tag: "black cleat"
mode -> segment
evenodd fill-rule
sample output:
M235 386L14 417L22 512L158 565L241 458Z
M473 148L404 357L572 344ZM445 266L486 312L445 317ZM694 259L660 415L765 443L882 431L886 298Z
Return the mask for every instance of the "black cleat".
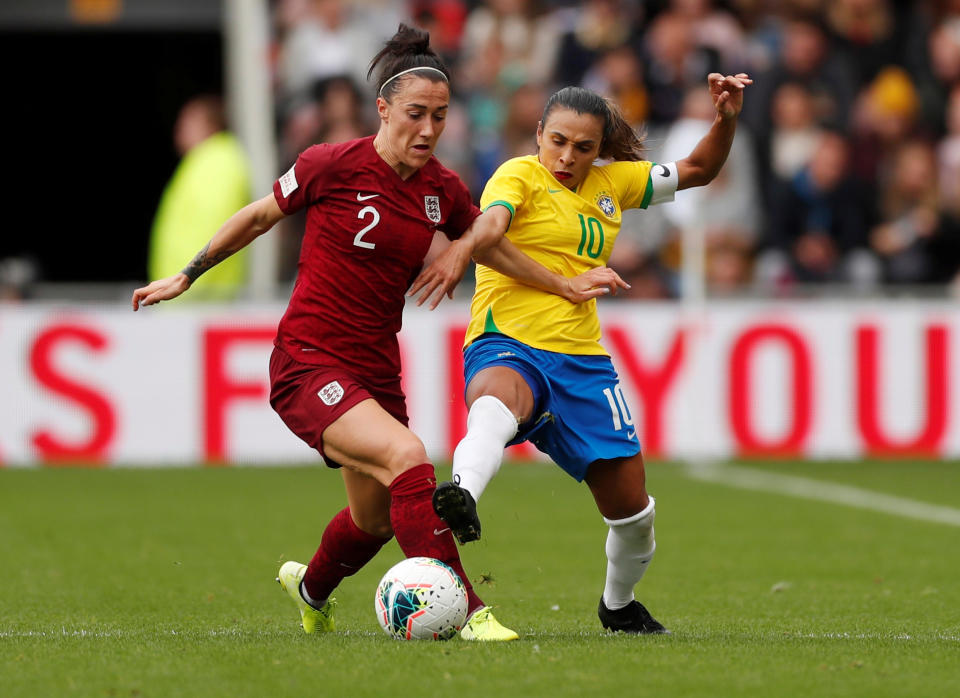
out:
M432 504L435 512L450 528L457 540L461 545L480 538L481 526L477 513L475 500L469 491L452 482L441 482L437 487L432 497Z
M635 600L623 608L615 610L609 610L601 597L598 609L598 614L603 627L612 632L621 632L636 634L670 634L669 630L653 618L644 606Z

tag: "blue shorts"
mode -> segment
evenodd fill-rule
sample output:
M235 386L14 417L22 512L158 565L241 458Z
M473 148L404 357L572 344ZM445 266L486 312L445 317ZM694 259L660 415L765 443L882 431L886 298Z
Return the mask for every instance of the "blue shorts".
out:
M589 465L595 461L636 455L641 450L630 412L623 396L618 376L609 357L604 355L570 355L536 349L505 336L488 334L476 339L464 352L465 386L481 370L494 366L506 366L518 372L530 387L534 397L533 418L524 423L510 445L528 440L578 481L583 481Z

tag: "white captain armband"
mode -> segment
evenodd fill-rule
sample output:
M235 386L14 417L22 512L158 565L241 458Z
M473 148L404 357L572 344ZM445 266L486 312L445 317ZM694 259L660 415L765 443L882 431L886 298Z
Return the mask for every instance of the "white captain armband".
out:
M652 188L652 195L648 205L653 205L673 201L678 187L678 175L677 166L675 162L659 164L653 165L650 171L650 184Z
M284 175L279 178L279 181L282 197L287 198L297 189L299 185L296 178L295 170L296 162Z

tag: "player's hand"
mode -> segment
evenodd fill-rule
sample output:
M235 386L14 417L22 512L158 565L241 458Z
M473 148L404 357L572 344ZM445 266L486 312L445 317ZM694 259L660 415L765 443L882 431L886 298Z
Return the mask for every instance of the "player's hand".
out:
M435 309L443 299L444 295L452 299L455 286L459 283L471 261L471 251L468 245L463 244L456 240L417 276L407 293L408 297L420 293L415 305L420 306L432 298L429 307L430 311Z
M609 294L616 295L620 289L631 289L630 285L623 280L616 272L608 267L597 267L589 270L575 277L568 279L567 284L567 290L563 296L572 303L581 303L597 297Z
M138 288L133 292L132 301L133 310L137 311L140 306L152 305L161 301L170 300L180 295L189 288L190 282L187 276L181 272L172 276L154 281L144 287Z
M741 112L743 105L743 90L754 82L747 73L741 73L731 76L725 76L719 73L710 73L708 77L708 84L712 99L719 115L726 119L735 118Z

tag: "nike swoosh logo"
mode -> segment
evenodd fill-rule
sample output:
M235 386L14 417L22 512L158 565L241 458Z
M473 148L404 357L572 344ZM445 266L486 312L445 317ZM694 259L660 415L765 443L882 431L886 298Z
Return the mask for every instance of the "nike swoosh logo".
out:
M662 169L659 173L662 177L666 178L670 177L671 173L671 170L667 167L663 165L658 166Z
M379 194L375 194L363 195L361 193L357 193L357 200L360 201L364 201L380 196Z
M451 530L448 526L447 528L441 529L434 529L434 535L438 536L442 534Z
M627 433L627 435L628 439L632 439L635 437L636 433L635 431L631 431Z
M562 191L562 189L552 189L548 187L548 193L555 194L553 193L558 193Z

